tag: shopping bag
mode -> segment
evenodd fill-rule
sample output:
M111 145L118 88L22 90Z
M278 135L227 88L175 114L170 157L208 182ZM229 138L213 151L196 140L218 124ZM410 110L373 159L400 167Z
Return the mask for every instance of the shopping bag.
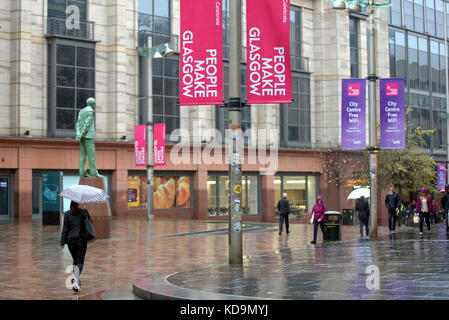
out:
M415 224L419 223L419 215L420 214L416 213L415 212L413 220Z
M310 223L313 224L314 218L314 213L313 213L309 220Z

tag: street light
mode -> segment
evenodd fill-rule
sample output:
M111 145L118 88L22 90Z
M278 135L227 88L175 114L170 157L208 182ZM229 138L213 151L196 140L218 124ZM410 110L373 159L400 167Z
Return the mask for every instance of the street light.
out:
M142 110L142 114L146 120L146 136L147 158L147 217L150 221L154 217L153 210L153 170L154 166L153 161L153 122L152 79L152 60L170 56L174 54L174 50L170 48L171 42L152 47L152 37L148 36L146 46L142 48L140 46L138 49L139 54L143 57L142 62Z
M363 2L355 0L348 0L344 1L348 4L348 10L355 11L361 11L360 5L368 7L369 21L369 48L370 52L368 52L368 93L369 115L369 147L368 149L370 153L370 195L371 229L370 234L377 238L377 182L376 178L377 170L377 129L376 125L377 111L377 96L376 83L378 78L376 74L376 40L375 17L375 8L383 8L391 6L391 3L386 3L376 4L375 0L371 0L368 2ZM329 0L334 3L333 7L339 7L335 9L341 8L340 0Z

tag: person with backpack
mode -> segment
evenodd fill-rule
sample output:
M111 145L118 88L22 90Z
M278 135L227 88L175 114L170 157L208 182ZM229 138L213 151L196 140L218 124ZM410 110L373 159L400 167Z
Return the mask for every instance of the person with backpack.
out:
M367 238L369 235L369 217L370 213L368 201L365 200L364 196L361 196L359 200L357 201L355 210L358 212L358 215L360 227L360 232L362 239L363 237L363 226L365 226L366 234Z
M78 202L71 201L70 210L65 212L63 226L60 241L60 247L63 249L66 243L73 259L74 280L72 278L73 289L76 293L81 289L80 276L83 269L87 247L88 237L86 233L86 224L85 219L89 219L91 223L92 221L87 209L80 209Z
M324 214L327 210L327 206L325 204L321 195L319 195L316 200L316 204L314 206L310 215L309 216L309 220L310 218L311 220L313 216L314 232L314 237L312 242L311 240L311 244L316 244L318 225L320 226L322 232L324 232Z
M390 232L395 231L397 218L397 213L396 211L399 207L401 202L400 197L395 191L395 189L394 185L391 185L387 194L385 198L385 205L388 210L388 214L389 228Z
M426 188L422 188L419 195L418 196L416 208L416 212L419 213L419 222L420 234L420 238L423 238L423 231L424 219L426 222L429 234L431 234L430 221L430 217L431 213L433 213L435 209L434 208L432 197L428 192Z

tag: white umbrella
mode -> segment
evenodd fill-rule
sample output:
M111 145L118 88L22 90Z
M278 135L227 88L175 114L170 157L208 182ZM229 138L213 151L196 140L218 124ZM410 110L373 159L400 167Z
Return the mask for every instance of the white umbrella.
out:
M106 192L101 189L93 187L86 185L72 185L60 193L59 196L69 199L78 203L102 203L106 202L109 197Z
M354 199L358 199L362 196L366 197L364 198L369 198L370 196L370 189L366 188L358 188L360 189L356 189L351 192L348 197L347 200Z

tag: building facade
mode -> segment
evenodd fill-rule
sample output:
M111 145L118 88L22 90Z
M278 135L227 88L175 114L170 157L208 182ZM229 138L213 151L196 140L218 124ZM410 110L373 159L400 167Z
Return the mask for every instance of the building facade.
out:
M179 106L179 53L164 59L153 59L149 69L138 49L170 42L177 51L180 31L180 0L4 0L0 12L0 145L0 216L19 219L40 218L45 205L46 187L44 179L48 172L59 172L61 188L78 183L79 145L75 139L75 124L79 110L83 108L87 97L96 97L97 167L104 174L113 216L146 216L146 171L144 167L136 167L134 160L134 126L145 123L147 103L152 103L154 123L167 123L167 166L155 168L155 217L207 219L227 219L228 169L225 144L228 116L226 108L214 106ZM243 165L242 198L243 219L249 221L274 221L274 207L282 192L288 192L296 217L302 217L310 211L318 194L323 194L331 209L340 210L354 205L345 198L352 189L349 184L342 188L340 208L336 208L335 184L329 183L321 154L330 148L338 148L340 143L341 97L341 79L367 76L367 14L332 9L332 3L326 0L292 0L290 13L293 99L292 104L246 105L242 115L245 144L245 161ZM405 64L401 55L404 51L399 33L408 36L401 26L395 26L388 9L377 12L377 74L381 77L400 76ZM433 69L428 67L428 87L416 85L406 73L409 104L426 91L429 101L442 104L445 97L440 69L434 85ZM223 0L224 93L228 97L228 59L229 1ZM242 3L242 99L246 100L246 51L245 1ZM432 138L432 146L444 145L446 131L442 126L438 137ZM418 115L431 126L441 118L423 112ZM436 38L427 42L428 61L433 61L432 41L442 42ZM144 76L150 72L152 85L148 86ZM66 210L69 203L61 201L60 210ZM438 67L441 68L441 52L438 46ZM353 152L355 159L363 158L363 153ZM443 152L443 148L433 148L433 153Z

